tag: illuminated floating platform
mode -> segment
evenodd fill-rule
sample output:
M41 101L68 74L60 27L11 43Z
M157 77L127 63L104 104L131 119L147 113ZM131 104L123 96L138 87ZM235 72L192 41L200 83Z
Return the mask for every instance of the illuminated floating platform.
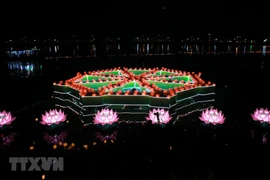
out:
M201 73L188 72L163 68L151 68L147 69L137 68L122 68L118 67L118 68L81 73L77 73L75 77L65 81L61 81L58 83L54 83L54 96L56 106L63 108L68 108L91 122L97 111L106 108L112 109L118 113L120 119L127 120L145 120L145 116L153 109L167 109L170 113L171 116L179 114L184 114L199 109L203 109L211 106L215 99L215 85L210 82L206 82L200 78Z

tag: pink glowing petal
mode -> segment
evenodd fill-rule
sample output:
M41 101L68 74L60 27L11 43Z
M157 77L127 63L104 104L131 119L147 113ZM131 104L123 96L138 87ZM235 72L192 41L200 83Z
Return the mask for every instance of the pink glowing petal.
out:
M211 124L215 125L219 124L223 124L225 120L224 116L222 112L223 111L219 111L216 109L207 109L204 111L202 111L201 116L198 118L206 124Z
M269 110L267 109L259 108L258 110L258 108L253 112L255 113L251 114L252 118L254 121L258 121L262 123L269 123L270 125L270 119Z
M66 116L62 110L57 111L56 109L54 110L50 110L49 112L45 112L44 116L43 114L42 117L42 121L40 122L41 124L51 126L53 124L60 124L62 122L66 121Z
M150 110L147 118L146 116L146 120L148 120L152 121L153 124L155 124L159 123L157 118L156 113L159 113L160 117L159 116L160 120L160 123L166 124L167 123L173 118L171 116L170 118L169 112L167 110L161 109L153 109L151 112Z
M112 109L110 110L107 108L103 109L102 110L97 112L94 118L94 123L97 124L105 125L106 124L110 124L110 125L118 121L119 119L117 113L112 110Z
M16 119L16 117L12 117L11 112L8 112L4 110L5 111L0 112L0 126L9 125Z

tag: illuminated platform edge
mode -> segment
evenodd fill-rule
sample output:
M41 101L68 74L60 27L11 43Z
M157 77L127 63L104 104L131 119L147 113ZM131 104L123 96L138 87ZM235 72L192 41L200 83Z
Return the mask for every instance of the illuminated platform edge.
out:
M79 115L84 119L90 120L92 116L94 116L97 111L103 108L109 108L113 109L118 112L119 115L124 114L148 114L149 110L156 108L161 108L168 109L171 115L185 114L192 111L206 108L212 106L215 100L215 86L199 86L195 88L178 92L177 91L176 95L169 98L165 97L156 97L140 95L133 96L133 95L126 96L122 95L85 96L83 98L79 93L79 91L65 85L54 85L54 91L55 105L62 108L67 108L73 111Z

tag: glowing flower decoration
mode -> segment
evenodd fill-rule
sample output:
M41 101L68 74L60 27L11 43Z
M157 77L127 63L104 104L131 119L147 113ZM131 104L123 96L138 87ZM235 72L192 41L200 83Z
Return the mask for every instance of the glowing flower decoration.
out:
M97 112L94 118L94 122L95 124L99 124L103 125L107 124L111 125L119 120L117 113L112 110L106 109L102 109L102 110Z
M1 113L0 111L0 127L4 126L5 125L9 125L14 121L16 117L12 117L11 112L2 111Z
M152 121L153 124L158 124L163 123L161 124L166 124L173 118L169 115L169 111L162 109L154 109L151 111L149 111L149 116L145 118L148 120Z
M62 110L56 111L58 110L50 110L50 111L45 113L45 115L42 115L42 119L41 124L51 126L53 124L58 124L65 121L66 120L66 116Z
M204 111L203 111L201 115L202 116L198 118L206 124L211 124L215 125L219 124L223 124L226 118L224 116L222 112L223 111L219 111L216 109L208 109Z
M51 134L45 133L45 134L43 138L48 144L57 144L63 142L64 142L68 135L66 131L64 131L59 134L53 135L49 135Z
M270 124L270 111L267 109L259 108L261 109L256 109L254 113L255 114L251 114L254 121L258 121L262 123L266 123Z

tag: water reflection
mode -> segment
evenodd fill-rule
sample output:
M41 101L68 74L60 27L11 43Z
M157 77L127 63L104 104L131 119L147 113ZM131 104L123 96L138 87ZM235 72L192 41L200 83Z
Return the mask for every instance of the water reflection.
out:
M111 133L98 132L95 134L95 138L98 142L99 141L106 143L108 141L109 141L113 142L117 140L117 137L118 131L115 130L115 131Z
M11 132L7 134L1 134L0 143L0 147L4 147L9 146L14 142L15 142L16 133L12 132Z
M68 135L67 131L61 131L63 132L54 133L56 134L51 134L48 132L45 133L43 138L49 145L53 145L61 143L64 143Z
M132 45L132 51L130 54L134 56L139 55L151 56L156 55L165 55L186 54L190 55L203 54L213 54L217 55L224 54L236 54L234 55L243 54L262 54L264 55L269 54L270 50L267 46L251 45L250 45L248 49L246 45L236 44L215 44L211 45L193 44L187 44L177 45L173 43L138 43ZM116 48L112 45L108 45L106 51L111 55L119 55L119 50L121 55L126 55L126 52L120 51L120 47L117 53L114 49Z
M8 56L13 57L18 57L27 56L38 55L38 54L40 50L36 49L36 47L32 48L34 49L24 50L13 50L12 46L11 48L10 46L10 50L7 51Z
M125 56L129 55L134 56L143 56L166 55L184 54L188 55L209 54L219 55L226 54L233 54L237 55L244 54L261 54L265 56L270 53L270 46L262 45L257 45L253 44L249 45L245 44L221 43L214 43L209 45L192 43L180 44L175 43L171 42L158 42L154 43L148 42L142 42L138 43L134 42L130 44L123 46L119 41L113 43L97 44L91 43L79 44L67 44L47 45L44 47L39 47L38 51L36 46L31 50L25 50L13 51L8 48L7 55L11 57L24 55L29 56L35 55L38 52L43 52L47 59L54 58L61 58L86 57L109 56Z
M16 61L12 61L7 63L9 71L12 76L28 77L30 76L41 75L42 70L43 66L40 63L36 62L30 62Z

